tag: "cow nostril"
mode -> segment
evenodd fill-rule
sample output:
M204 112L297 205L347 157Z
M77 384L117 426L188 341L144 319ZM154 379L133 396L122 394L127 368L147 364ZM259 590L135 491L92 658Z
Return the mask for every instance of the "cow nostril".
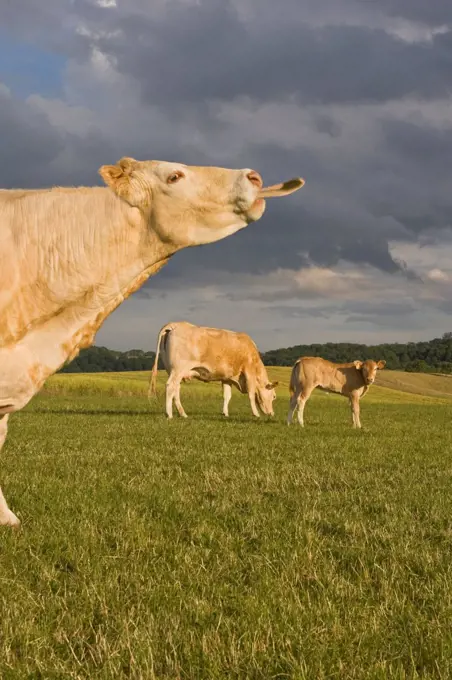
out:
M263 181L261 175L257 172L253 170L247 174L247 178L248 178L250 182L259 188L262 188L263 184Z

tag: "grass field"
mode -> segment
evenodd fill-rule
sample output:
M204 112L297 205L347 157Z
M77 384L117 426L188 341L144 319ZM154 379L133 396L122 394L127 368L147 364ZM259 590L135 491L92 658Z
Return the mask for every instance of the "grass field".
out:
M1 481L10 505L23 519L23 532L0 531L0 680L106 679L136 678L165 680L375 678L452 678L452 381L447 378L385 372L362 402L363 431L352 431L347 401L333 395L315 394L305 409L306 428L286 425L288 369L269 369L270 378L280 380L275 419L254 421L246 398L233 391L229 421L221 417L221 386L189 385L182 387L182 399L190 419L167 422L163 410L163 374L159 400L149 404L146 397L148 375L141 373L82 376L58 375L49 381L43 393L12 420L1 464Z

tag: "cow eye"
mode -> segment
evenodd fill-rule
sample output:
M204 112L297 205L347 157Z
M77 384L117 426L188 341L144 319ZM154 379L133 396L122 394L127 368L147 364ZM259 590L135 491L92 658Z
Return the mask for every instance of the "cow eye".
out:
M168 184L173 184L177 182L184 177L184 173L181 171L175 171L168 176L167 181Z

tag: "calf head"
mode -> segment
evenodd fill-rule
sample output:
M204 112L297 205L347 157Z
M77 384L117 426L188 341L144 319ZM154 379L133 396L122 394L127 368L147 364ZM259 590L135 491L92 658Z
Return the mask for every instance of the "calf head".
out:
M273 403L276 398L276 393L275 389L278 384L278 381L272 383L268 383L261 385L257 385L256 395L257 403L261 411L266 415L274 416Z
M262 216L265 209L265 198L286 195L304 186L304 180L296 178L278 185L264 188L261 176L256 171L248 169L235 170L213 167L188 166L178 163L158 161L138 161L132 158L123 158L115 165L103 165L99 172L105 182L119 198L140 211L145 218L150 229L154 231L163 242L170 244L177 250L181 248L211 243L234 233Z
M373 384L376 378L377 374L377 370L385 368L386 362L383 360L376 362L372 360L367 360L363 362L361 361L355 361L354 364L357 369L362 373L365 384L369 385Z

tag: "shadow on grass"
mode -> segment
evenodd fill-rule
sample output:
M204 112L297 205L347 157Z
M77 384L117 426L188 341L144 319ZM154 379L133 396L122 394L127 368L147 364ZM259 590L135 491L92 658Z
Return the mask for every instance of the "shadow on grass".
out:
M32 410L24 411L24 414L47 414L85 416L98 416L102 415L111 416L142 416L162 419L169 422L165 414L160 411L131 410L97 409L84 409L47 408L35 408ZM232 424L237 423L241 423L261 425L263 423L280 423L281 419L268 417L254 418L247 416L234 415L227 418L220 414L201 414L190 414L188 418L184 419L178 416L173 417L173 422L196 421L208 421L228 423Z

